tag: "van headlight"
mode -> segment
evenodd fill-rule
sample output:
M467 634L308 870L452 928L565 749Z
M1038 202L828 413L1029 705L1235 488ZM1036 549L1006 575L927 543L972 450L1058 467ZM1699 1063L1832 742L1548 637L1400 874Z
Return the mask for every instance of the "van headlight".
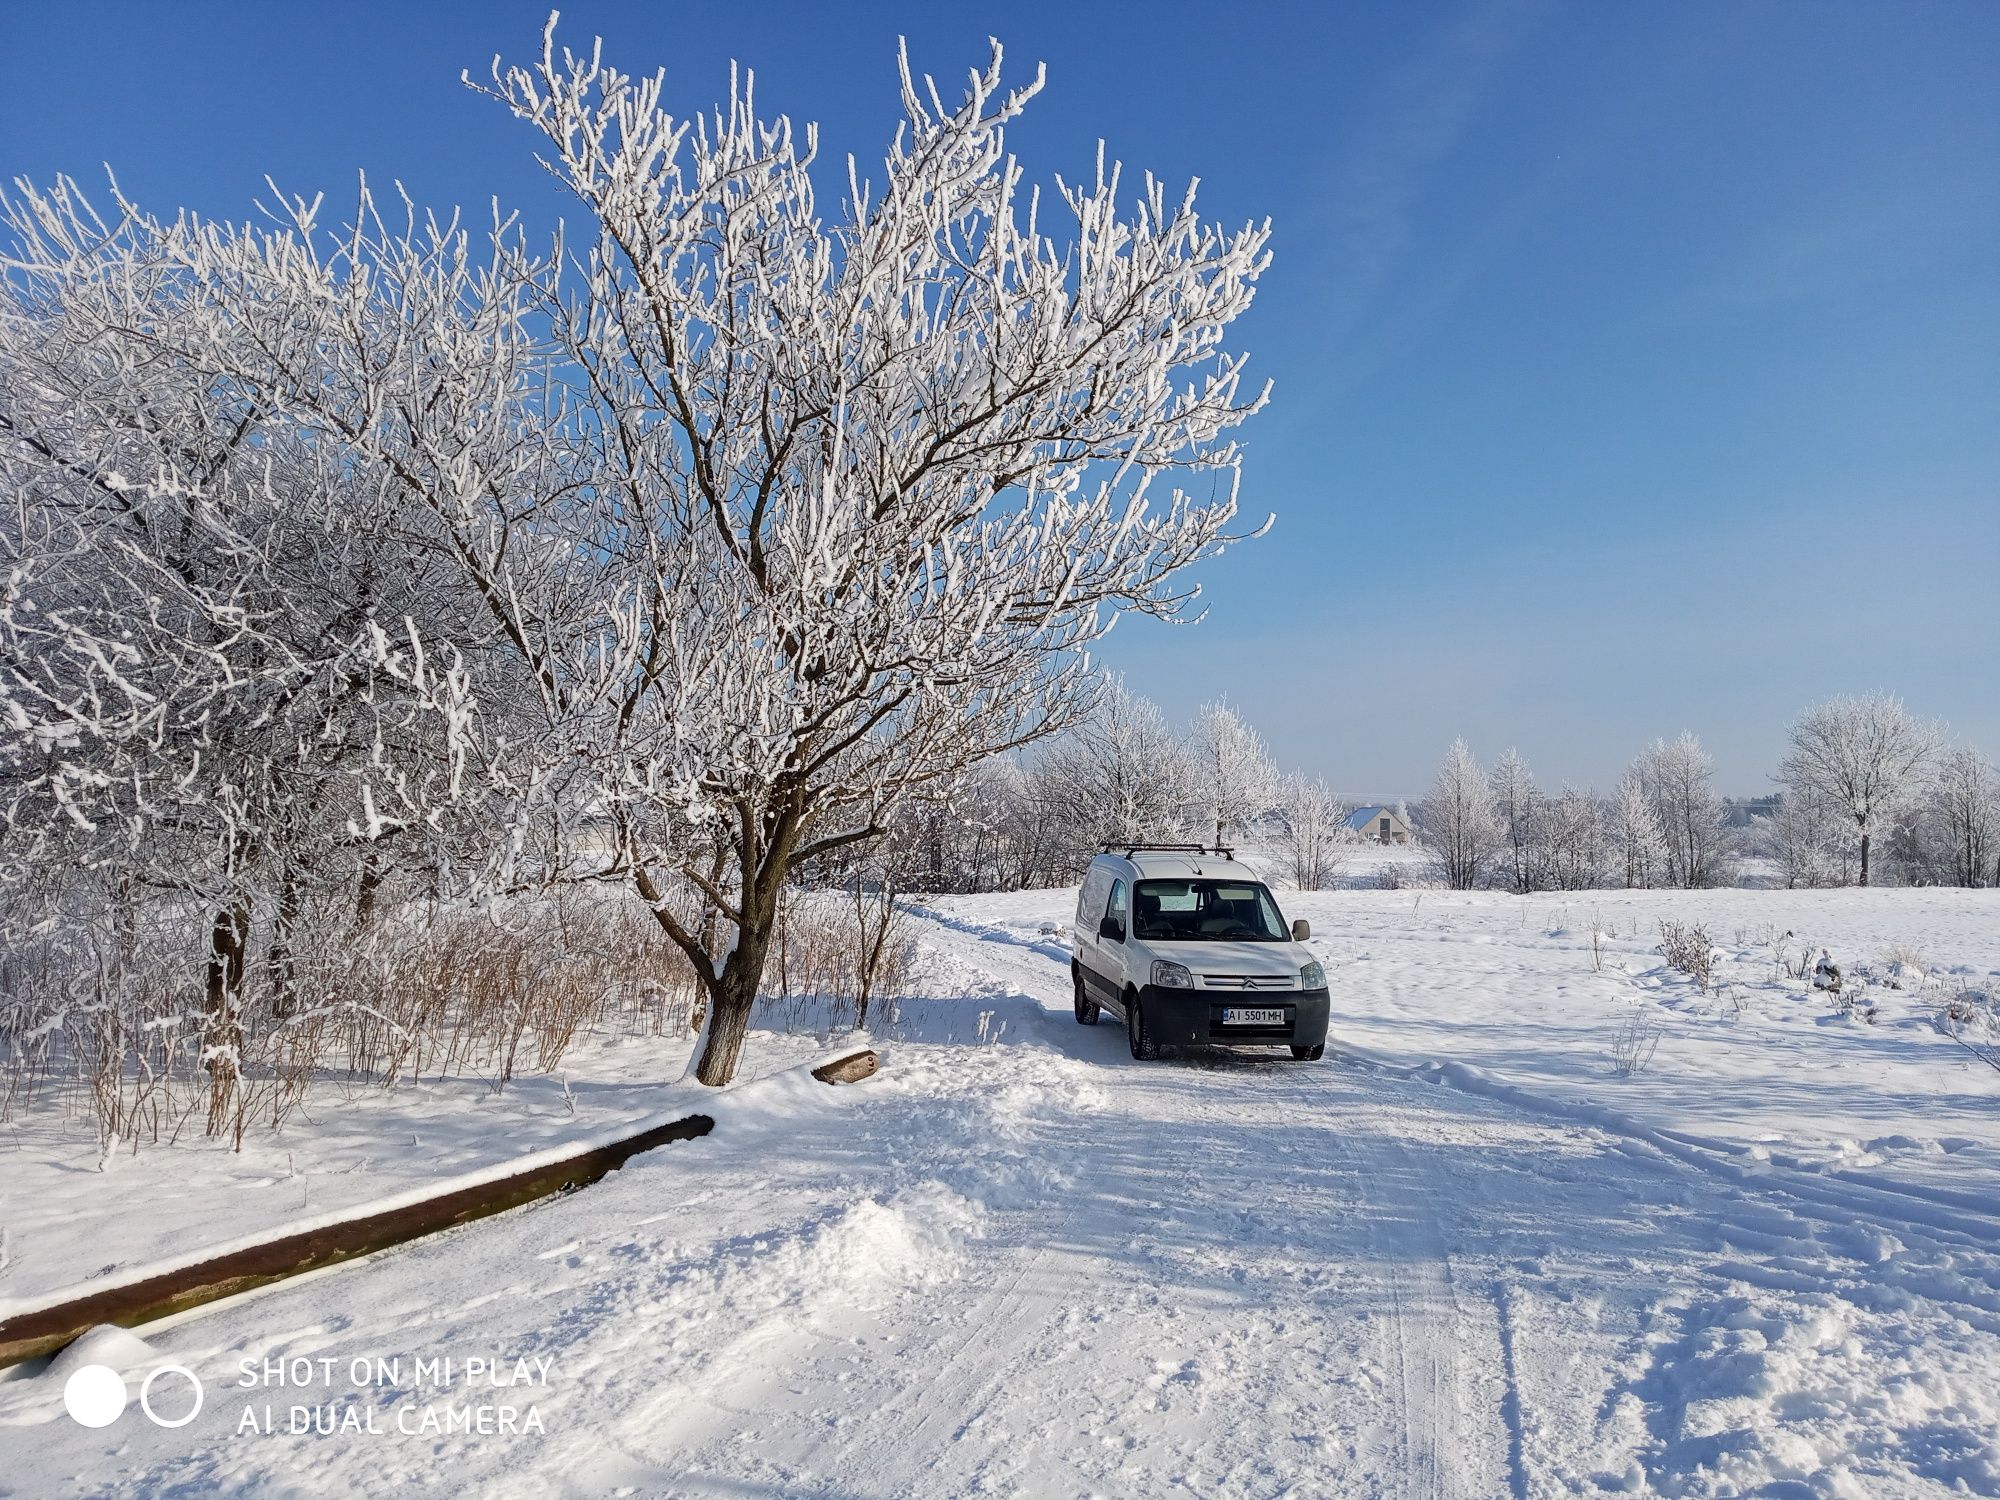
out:
M1155 987L1172 988L1193 988L1191 971L1183 964L1162 960L1154 960L1151 970L1151 982Z
M1301 990L1314 990L1326 987L1326 976L1322 965L1317 960L1306 963L1301 969L1299 976Z

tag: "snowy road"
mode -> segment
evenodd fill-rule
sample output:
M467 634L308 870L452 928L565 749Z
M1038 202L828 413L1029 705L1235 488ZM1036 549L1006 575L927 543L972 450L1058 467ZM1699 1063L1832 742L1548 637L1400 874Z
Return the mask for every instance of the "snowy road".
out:
M658 1153L591 1189L153 1335L154 1349L204 1373L211 1400L189 1428L155 1431L130 1416L101 1434L48 1418L48 1379L0 1384L0 1493L340 1495L412 1485L418 1493L688 1496L1189 1496L1513 1497L1605 1493L1871 1497L2000 1492L1993 1369L2000 1366L2000 1268L1991 1209L1862 1196L1834 1180L1741 1163L1365 1063L1216 1056L1133 1064L1118 1026L1073 1024L1062 948L1031 930L935 913L921 932L937 994L975 998L904 1006L878 1080L842 1091L781 1079L738 1092L710 1141ZM395 1430L428 1403L407 1362L450 1355L552 1360L548 1381L481 1399L535 1404L543 1432L480 1437ZM345 1373L316 1390L226 1388L241 1359L403 1357L397 1382L356 1392ZM285 1435L288 1404L367 1414L384 1431ZM244 1410L275 1406L278 1435L241 1431Z

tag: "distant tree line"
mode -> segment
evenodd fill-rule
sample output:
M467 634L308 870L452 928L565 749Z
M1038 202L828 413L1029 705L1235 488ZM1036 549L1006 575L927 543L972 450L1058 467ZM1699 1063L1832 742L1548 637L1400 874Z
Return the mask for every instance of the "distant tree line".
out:
M951 799L917 809L891 829L888 874L902 890L935 892L1022 888L1071 882L1106 844L1126 839L1224 843L1252 841L1276 854L1283 876L1301 889L1318 889L1333 882L1356 839L1346 823L1351 809L1318 778L1280 773L1259 733L1226 701L1204 704L1184 733L1176 730L1156 704L1129 691L1115 676L1104 681L1089 714L1031 758L988 761L972 769Z
M1517 749L1484 768L1462 739L1453 743L1426 794L1408 810L1422 862L1407 876L1455 889L1491 888L1520 892L1621 887L1705 888L1757 879L1796 888L1856 884L2000 885L2000 773L1978 753L1880 695L1832 700L1806 711L1790 726L1773 796L1734 803L1717 792L1713 759L1693 732L1654 741L1637 755L1609 793L1567 783L1545 788ZM1207 703L1181 733L1156 705L1107 677L1087 714L1031 757L991 760L973 768L950 796L917 807L892 828L881 870L899 890L939 892L1029 888L1073 882L1093 854L1120 838L1253 844L1278 877L1302 890L1337 883L1368 845L1348 823L1353 808L1317 777L1280 773L1259 733L1228 702Z
M1891 695L1834 698L1804 712L1790 727L1770 811L1737 828L1714 786L1714 762L1692 732L1654 743L1639 754L1609 796L1565 785L1552 793L1541 787L1519 751L1509 749L1490 770L1482 769L1463 740L1453 743L1417 813L1418 837L1436 881L1453 889L1492 887L1521 892L1613 886L1702 887L1735 884L1755 860L1769 879L1789 887L1890 884L2000 885L2000 774L1976 749L1952 742L1945 728L1913 716Z

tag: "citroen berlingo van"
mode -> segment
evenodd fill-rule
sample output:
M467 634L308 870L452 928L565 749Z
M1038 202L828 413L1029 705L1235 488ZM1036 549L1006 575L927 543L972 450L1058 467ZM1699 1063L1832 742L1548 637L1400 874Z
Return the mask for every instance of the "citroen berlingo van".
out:
M1072 966L1076 1020L1092 1025L1105 1010L1125 1022L1133 1058L1152 1060L1163 1046L1288 1046L1296 1060L1321 1059L1328 1026L1329 996L1323 968L1303 945L1310 930L1302 919L1287 926L1269 889L1226 848L1194 845L1117 844L1091 862L1079 895Z

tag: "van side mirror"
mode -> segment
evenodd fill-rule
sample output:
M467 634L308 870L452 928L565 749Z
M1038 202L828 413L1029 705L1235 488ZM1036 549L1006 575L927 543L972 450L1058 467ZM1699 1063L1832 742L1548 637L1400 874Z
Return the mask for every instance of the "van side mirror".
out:
M1291 934L1293 942L1306 942L1310 936L1310 923L1304 919L1294 919L1291 928Z
M1125 934L1123 925L1118 918L1107 915L1100 922L1098 934L1101 939L1123 943Z

